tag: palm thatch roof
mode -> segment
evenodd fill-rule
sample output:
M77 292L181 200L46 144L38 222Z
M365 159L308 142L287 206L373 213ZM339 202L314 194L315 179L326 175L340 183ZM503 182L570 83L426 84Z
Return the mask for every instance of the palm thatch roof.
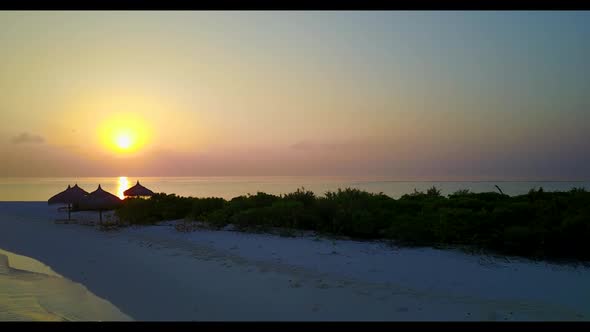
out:
M153 196L154 192L150 190L143 186L137 181L136 185L124 191L124 196Z
M118 197L110 193L103 190L99 184L97 189L86 196L80 203L80 208L90 210L109 210L114 209L120 206L123 202Z
M53 196L48 200L48 204L76 204L83 200L89 193L81 188L76 184L74 187L70 187L69 184L67 189Z

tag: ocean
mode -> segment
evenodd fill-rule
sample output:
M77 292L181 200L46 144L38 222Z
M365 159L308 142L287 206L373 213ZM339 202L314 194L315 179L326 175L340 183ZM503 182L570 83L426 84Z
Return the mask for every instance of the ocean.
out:
M182 196L205 197L222 197L228 199L249 193L254 194L259 191L278 195L294 191L302 187L319 195L342 188L350 187L377 193L381 192L393 198L399 198L404 194L413 192L414 190L423 191L433 186L440 188L445 196L461 189L468 189L474 192L482 192L497 191L495 185L499 186L505 194L514 195L527 193L531 188L542 188L547 191L568 190L574 187L583 187L590 190L590 181L464 181L393 181L384 179L352 177L305 177L297 176L291 177L277 176L275 177L117 177L45 178L0 178L0 201L46 201L55 194L63 190L69 185L77 184L82 188L90 192L96 189L100 183L102 188L122 198L123 191L134 185L138 179L143 185L155 192L173 193Z

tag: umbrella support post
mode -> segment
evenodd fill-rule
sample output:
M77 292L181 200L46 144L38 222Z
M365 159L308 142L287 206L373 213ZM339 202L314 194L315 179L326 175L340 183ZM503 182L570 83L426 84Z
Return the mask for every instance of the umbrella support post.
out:
M102 225L102 210L99 210L99 220Z
M71 204L68 204L68 220L71 220Z

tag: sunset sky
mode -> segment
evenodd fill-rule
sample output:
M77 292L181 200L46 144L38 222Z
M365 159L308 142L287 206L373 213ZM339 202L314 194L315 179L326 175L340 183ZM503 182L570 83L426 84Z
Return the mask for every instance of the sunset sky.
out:
M0 176L90 176L377 175L395 179L452 180L507 179L590 180L590 12L192 12L9 12L0 12Z

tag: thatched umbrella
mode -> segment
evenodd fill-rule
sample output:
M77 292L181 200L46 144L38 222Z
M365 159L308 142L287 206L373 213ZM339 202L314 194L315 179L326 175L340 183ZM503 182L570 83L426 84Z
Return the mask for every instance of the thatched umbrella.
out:
M71 205L75 204L79 204L89 193L79 187L76 183L75 186L71 188L69 184L67 189L55 195L48 200L48 204L66 204L68 209L68 220L71 220L71 211L72 209Z
M154 195L154 192L150 190L143 186L137 181L136 185L124 191L124 196L152 196Z
M102 224L102 210L111 210L119 207L123 202L116 196L103 190L99 184L98 189L91 193L86 196L80 203L80 207L84 209L91 210L98 210L100 217L100 221Z
M68 191L72 188L71 187L69 184L68 187L63 191L53 196L48 200L48 204L62 204L63 197L67 191Z

